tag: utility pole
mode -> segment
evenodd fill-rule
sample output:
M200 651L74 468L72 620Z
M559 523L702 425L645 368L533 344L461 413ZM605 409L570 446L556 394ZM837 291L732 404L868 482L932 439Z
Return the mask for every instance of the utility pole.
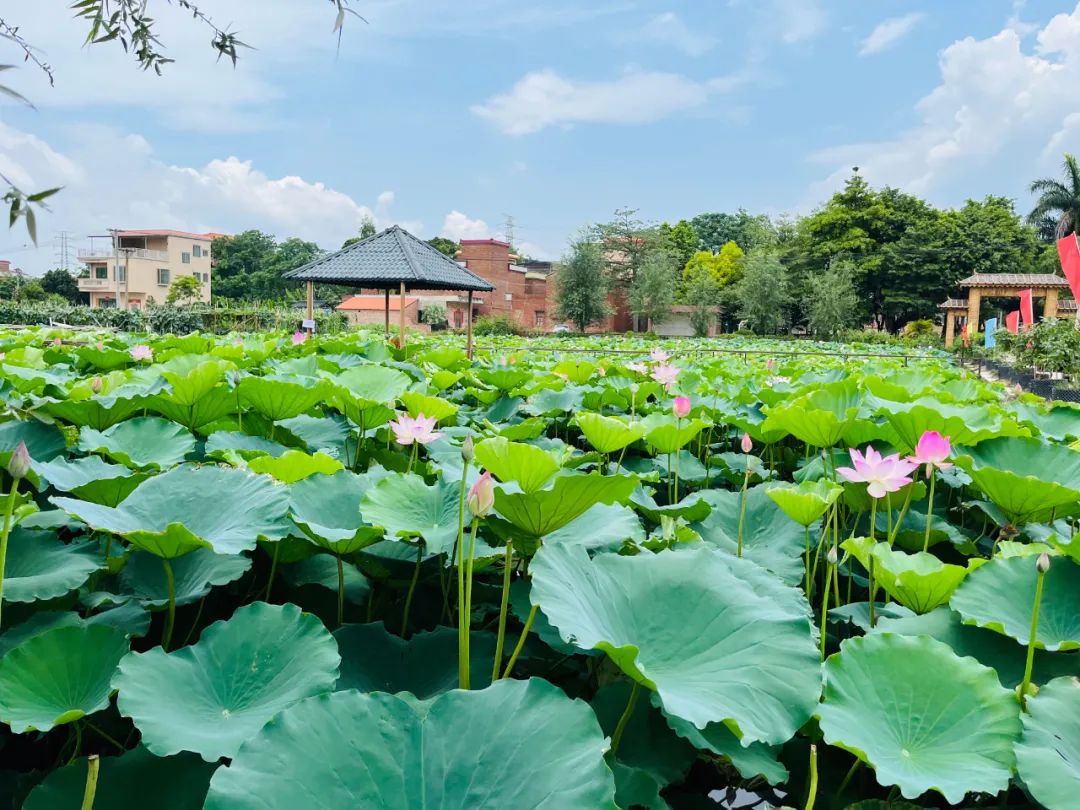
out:
M508 242L513 249L514 245L515 220L513 215L505 214L504 227L504 235L506 242Z
M70 272L70 232L65 230L57 233L54 237L54 253L56 260L56 266L66 272Z
M119 261L119 230L112 227L109 231L112 238L113 252L113 271L115 291L115 306L117 309L121 308L120 266Z

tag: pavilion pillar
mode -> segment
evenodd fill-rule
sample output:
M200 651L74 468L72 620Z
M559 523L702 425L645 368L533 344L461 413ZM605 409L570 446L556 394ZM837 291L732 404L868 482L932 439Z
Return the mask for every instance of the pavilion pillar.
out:
M314 282L310 280L306 282L306 318L309 322L314 320Z
M390 293L389 287L384 290L384 338L389 341L390 323L390 307L389 303Z
M967 325L969 334L973 334L979 330L979 324L982 294L980 290L976 288L970 288L968 296Z
M952 346L955 340L955 329L956 313L950 310L946 310L945 317L945 338L944 336L945 347L948 348Z
M400 284L399 313L399 349L404 349L406 345L405 326L405 314L406 306L405 301L406 287L403 280Z
M1044 307L1043 318L1048 320L1058 317L1058 290L1054 288L1047 288L1044 293Z
M470 361L473 356L473 291L469 290L467 294L467 357Z

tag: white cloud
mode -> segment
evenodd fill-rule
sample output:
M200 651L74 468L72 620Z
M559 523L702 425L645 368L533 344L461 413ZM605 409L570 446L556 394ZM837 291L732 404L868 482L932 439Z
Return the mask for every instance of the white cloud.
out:
M701 82L673 73L630 71L617 79L606 81L587 81L564 78L551 68L526 74L509 92L495 96L483 103L472 107L473 113L490 121L506 134L515 135L530 134L551 126L567 127L577 123L640 124L656 122L678 112L705 105L712 94L729 91L744 81L744 77L723 77Z
M700 29L694 29L687 25L676 12L666 12L655 16L640 30L627 35L623 39L628 42L651 42L674 47L693 57L701 56L713 48L717 43L717 38Z
M926 16L922 13L917 12L898 17L890 18L877 25L863 42L859 54L865 56L878 53L894 45L910 33Z
M64 189L49 201L51 210L39 216L39 248L12 257L33 273L52 266L52 232L67 229L79 245L85 237L111 227L134 228L170 228L194 231L236 232L252 228L270 232L281 238L296 236L316 242L327 248L336 248L344 239L357 233L365 217L370 215L381 228L395 222L389 210L394 200L392 192L382 192L373 207L359 203L342 191L297 176L269 177L248 161L233 157L213 160L201 167L171 166L157 158L148 142L139 135L124 135L103 126L79 125L77 146L63 153L41 140L0 123L0 171L26 189L35 190L60 185ZM420 222L398 222L418 235L423 230ZM23 236L14 230L4 242L14 242Z
M779 34L783 42L790 44L811 40L826 30L827 16L819 0L772 0L772 19L778 27Z
M462 212L455 210L446 215L441 233L445 237L454 241L459 241L463 239L486 239L492 236L489 226L483 219L472 219Z
M1025 47L1025 39L1011 26L986 39L967 38L952 43L940 56L941 83L915 106L918 123L890 140L842 145L819 152L814 159L837 168L828 178L810 190L810 199L818 199L838 186L854 164L875 184L890 184L918 194L947 194L950 189L964 189L964 197L1001 191L1003 178L1018 191L1033 177L1057 170L1062 150L1080 134L1075 110L1080 109L1080 3L1073 12L1057 15L1038 32L1033 47Z

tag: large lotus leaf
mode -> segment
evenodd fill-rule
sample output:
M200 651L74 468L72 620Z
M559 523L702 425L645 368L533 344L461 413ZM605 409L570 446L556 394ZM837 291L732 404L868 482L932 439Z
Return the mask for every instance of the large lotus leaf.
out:
M974 445L995 437L1028 435L1029 431L1013 420L993 411L985 405L967 405L961 406L943 403L933 399L925 398L908 403L878 402L877 412L883 415L892 427L900 442L900 449L906 452L913 451L922 435L928 431L936 431L949 438L954 446Z
M1030 557L995 558L967 577L950 600L951 607L962 615L965 623L987 628L1014 638L1021 644L1027 645L1030 638L1031 622L1037 578L1036 560ZM1080 649L1080 566L1066 558L1054 558L1045 578L1034 645L1047 651Z
M575 420L590 445L599 452L607 454L619 451L641 438L644 433L644 427L641 422L629 423L619 418L605 416L595 413L578 413Z
M980 442L977 446L965 449L965 454L956 460L969 474L978 488L1017 522L1048 512L1054 508L1075 505L1080 499L1080 454L1061 445L1049 444L1033 438L1005 437Z
M787 404L771 408L761 428L774 433L782 431L813 447L822 448L831 447L839 441L857 417L861 401L861 394L854 380L848 379L818 387L813 393L793 400Z
M547 544L538 551L532 563L533 583L531 598L565 640L583 650L602 649L627 675L656 692L665 711L704 729L711 722L723 722L747 745L754 741L778 743L788 740L811 715L820 690L819 658L804 596L750 561L708 548L630 557L606 554L590 560L583 548Z
M788 780L788 771L777 759L779 748L756 742L744 747L729 727L722 723L711 723L704 729L699 729L684 719L670 715L665 715L668 724L673 731L698 749L710 751L729 760L746 780L761 775L771 784L780 784Z
M8 724L16 734L32 730L47 731L55 726L70 723L108 706L111 692L110 681L119 661L129 650L128 636L116 628L104 625L57 627L29 638L0 659L0 721Z
M64 399L57 400L49 398L43 399L37 409L73 425L103 430L143 410L164 384L163 379L149 386L139 383L128 383L126 375L118 372L102 377L103 391L99 394L93 393L91 378L87 378L72 385Z
M255 456L263 454L278 457L287 452L288 448L281 444L261 436L257 436L228 430L218 430L211 433L205 444L204 452L207 458L229 459L233 452L238 454Z
M342 555L353 553L382 540L384 536L383 527L367 525L360 513L361 501L372 486L368 477L342 471L330 476L320 475L310 477L296 483L290 489L290 513L294 521L312 542L336 554Z
M1025 668L1026 649L1011 639L993 631L963 623L958 613L944 606L926 614L894 618L879 615L875 632L890 632L908 636L926 635L947 644L960 656L970 656L996 671L1003 686L1012 689L1022 682ZM1041 684L1061 675L1080 674L1080 660L1075 653L1050 652L1036 649L1033 659L1032 682Z
M176 423L157 417L138 417L115 425L102 432L89 428L82 428L78 448L86 453L103 453L118 462L132 468L166 469L182 462L196 447L196 439L188 430Z
M547 535L543 541L547 543L560 543L578 545L591 550L618 550L625 542L640 543L645 540L645 532L640 520L631 508L617 504L596 504L582 514L559 529Z
M973 659L958 657L947 645L927 637L880 633L845 641L825 665L826 687L818 714L824 741L850 751L875 769L879 784L899 787L903 796L912 800L932 789L942 794L952 804L960 803L967 792L997 793L1008 786L1014 762L1013 745L1020 732L1019 708L1013 694L1000 685L996 673Z
M675 519L680 518L688 522L702 521L711 513L712 507L699 493L692 493L679 502L673 504L659 505L648 491L640 487L635 490L630 499L633 506L645 516L655 523L660 523L662 518L667 517Z
M552 488L531 493L506 491L500 487L495 490L495 510L504 518L529 537L540 538L562 528L598 503L610 504L625 501L637 486L637 478L630 476L603 476L592 474L571 474L556 477Z
M290 419L282 420L276 424L277 432L283 429L300 441L312 453L323 452L346 463L351 462L355 446L351 436L353 430L350 424L341 416L335 414L317 417L302 414Z
M645 440L660 454L674 453L678 451L690 442L705 428L709 426L708 422L697 418L681 420L676 420L673 416L665 415L653 415L642 423L647 429ZM658 419L654 419L655 416L662 416Z
M370 363L349 369L335 377L333 381L337 388L344 389L350 399L360 401L358 411L367 406L384 405L393 402L408 389L411 379L401 371L376 364Z
M444 399L425 395L415 391L406 391L400 397L405 406L408 413L414 418L422 414L427 417L434 417L438 423L446 422L458 412L458 406Z
M63 432L55 425L47 424L34 420L29 421L9 420L0 423L0 465L6 466L12 453L20 443L24 443L31 458L38 462L50 460L64 452L66 444Z
M531 379L532 375L528 369L504 365L499 365L488 368L478 369L474 372L477 379L504 392L508 392L523 385Z
M265 377L249 376L242 379L238 386L241 402L271 421L291 418L309 410L317 404L324 401L327 391L325 386L312 380L269 376Z
M197 755L185 753L165 758L155 756L141 745L117 757L102 757L93 807L97 810L144 810L151 807L155 810L200 810L204 803L210 779L218 764L205 762ZM85 789L87 766L86 761L81 759L51 773L31 792L22 810L52 810L80 807Z
M523 492L532 493L541 490L559 470L560 465L551 454L537 446L509 441L501 437L483 440L475 446L476 465L489 471L500 481L517 483Z
M339 587L338 568L339 559L329 554L316 553L315 555L301 561L280 565L280 576L293 587L316 586L332 591L336 595ZM341 571L344 582L344 599L351 604L366 605L371 591L371 583L355 564L341 560Z
M1022 716L1023 733L1015 748L1017 770L1032 796L1048 810L1071 810L1076 807L1077 796L1080 791L1080 681L1075 677L1055 679L1041 689L1036 697L1028 699L1027 712Z
M342 462L322 452L318 452L312 455L296 450L290 450L276 458L269 455L254 458L247 462L248 468L255 472L270 475L276 480L286 484L292 484L317 474L331 475L343 469Z
M767 486L757 486L746 490L746 511L743 528L743 555L792 585L800 583L805 573L805 566L802 556L805 549L804 529L792 521L769 495ZM692 525L705 542L735 555L738 549L738 532L741 498L741 493L724 490L707 490L701 495L712 507L712 511L706 519Z
M109 506L115 506L126 497L144 480L148 477L148 473L133 472L126 466L107 463L98 456L89 456L84 458L74 459L57 458L51 461L35 463L32 468L54 488L60 491L70 492L82 499Z
M428 699L458 687L458 634L456 628L438 627L433 631L415 633L407 640L389 633L381 622L345 625L334 633L342 658L338 690L356 689L365 692L410 693L419 699ZM470 666L472 689L483 688L490 684L495 650L495 636L490 633L472 632L470 643Z
M242 743L256 734L271 717L300 699L332 690L337 679L340 660L335 641L318 619L289 604L279 606L258 602L238 609L228 621L217 622L204 630L197 644L167 654L159 646L144 653L130 653L120 663L113 685L119 692L117 704L122 714L131 718L142 733L142 743L158 756L169 756L185 750L200 754L207 762L235 756Z
M208 549L200 548L172 562L176 605L183 605L197 601L210 593L212 587L224 585L239 579L251 568L251 559L243 555L217 554ZM143 551L136 551L128 560L120 575L125 591L131 593L140 603L152 608L164 607L168 602L167 580L161 560L154 555Z
M212 780L205 810L295 810L302 807L379 808L386 810L502 810L513 807L534 810L614 810L614 781L602 757L606 741L588 704L567 698L559 688L537 678L527 681L503 680L481 691L454 691L422 704L383 693L340 692L303 701L272 720L256 738L245 744L229 767L220 769Z
M34 531L16 527L9 537L5 570L3 598L5 602L32 602L60 597L82 585L94 571L100 570L104 563L95 542L74 542L66 544L59 540L54 533L46 531Z
M769 497L778 504L787 516L802 526L808 526L819 520L843 492L843 488L825 480L805 481L799 484L786 484L770 485L766 491Z
M870 538L848 538L840 546L849 552L868 570L873 559L875 580L889 596L918 614L924 614L948 603L952 595L970 572L984 564L985 560L971 559L966 566L943 563L935 555L924 552L909 553L891 548L887 542L873 542Z
M423 538L430 554L451 553L457 538L460 493L458 484L438 479L434 485L428 486L421 477L411 474L386 477L376 487L365 494L359 506L365 519L384 528L388 537L403 536Z
M1046 412L1022 403L1016 403L1013 407L1023 420L1028 422L1037 428L1039 433L1055 441L1064 441L1071 437L1080 439L1080 407L1072 404L1058 403L1051 407Z
M254 549L258 538L276 539L287 535L288 491L267 477L255 475L246 471L215 466L181 466L146 480L117 507L107 507L68 498L52 498L55 505L74 515L95 529L121 535L134 545L160 557L174 558L206 546L219 554L235 554Z
M183 425L192 430L202 429L237 412L240 408L235 391L221 385L190 404L176 402L168 398L168 394L160 394L149 401L148 408L171 420Z

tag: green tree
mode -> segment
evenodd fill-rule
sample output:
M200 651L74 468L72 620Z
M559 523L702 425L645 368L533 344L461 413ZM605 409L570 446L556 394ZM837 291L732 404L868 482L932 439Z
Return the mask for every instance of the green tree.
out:
M609 313L610 309L607 302L608 282L600 244L583 235L571 243L569 251L557 265L555 272L555 318L570 321L582 332L590 325L602 321Z
M698 249L699 236L691 223L686 220L681 220L672 226L665 222L660 227L660 235L666 247L675 257L678 266L683 267L689 262Z
M735 290L739 306L739 317L747 322L750 328L757 334L777 334L789 324L788 315L792 299L789 287L786 268L775 254L763 251L750 254L746 259L743 276Z
M678 268L677 259L674 255L663 250L656 250L647 255L630 290L629 299L630 310L633 314L651 327L666 320L669 316L674 302L678 279Z
M257 230L248 230L230 237L220 237L212 243L211 254L213 258L214 276L213 294L215 298L239 300L256 298L258 294L252 284L254 277L263 270L277 246L273 236Z
M814 334L821 337L834 338L857 323L859 310L857 292L853 281L854 269L850 261L840 260L814 275L809 289L810 293L807 305L808 325Z
M1080 227L1080 167L1072 154L1065 153L1063 164L1063 182L1053 178L1041 178L1031 183L1030 192L1038 195L1035 206L1027 218L1028 223L1037 227L1046 225L1048 219L1055 220L1054 237L1059 239L1071 233L1075 233Z
M716 318L715 308L719 299L719 290L712 272L698 272L693 274L684 288L684 302L691 307L690 321L696 337L706 337Z
M741 208L733 214L727 213L706 213L695 216L690 222L698 237L698 249L712 252L719 249L729 242L734 242L745 252L775 245L777 238L776 230L767 215L753 215Z
M638 218L637 209L623 208L616 210L611 221L594 225L591 230L591 237L601 245L603 263L612 287L631 289L649 255L663 246L664 239L659 229Z
M370 215L365 215L363 219L360 231L358 236L347 238L342 245L342 249L375 235L377 231L375 222Z
M427 240L427 243L446 255L453 258L460 249L460 243L441 236Z
M56 268L46 272L41 279L41 286L46 293L57 295L72 304L78 304L83 299L78 287L78 282L75 276L61 268Z
M421 317L422 322L428 325L433 326L445 324L448 322L448 314L446 308L440 304L429 304L423 311Z
M183 275L175 277L169 287L166 303L170 305L178 305L193 304L201 298L202 286L200 280L193 275Z
M738 280L742 267L745 254L738 244L733 241L725 244L715 254L711 251L698 251L685 266L683 272L683 278L684 284L689 285L694 277L701 273L706 273L711 276L717 288L721 289Z
M15 274L0 276L0 300L7 300L26 303L43 301L47 298L47 293L38 279L30 278Z

